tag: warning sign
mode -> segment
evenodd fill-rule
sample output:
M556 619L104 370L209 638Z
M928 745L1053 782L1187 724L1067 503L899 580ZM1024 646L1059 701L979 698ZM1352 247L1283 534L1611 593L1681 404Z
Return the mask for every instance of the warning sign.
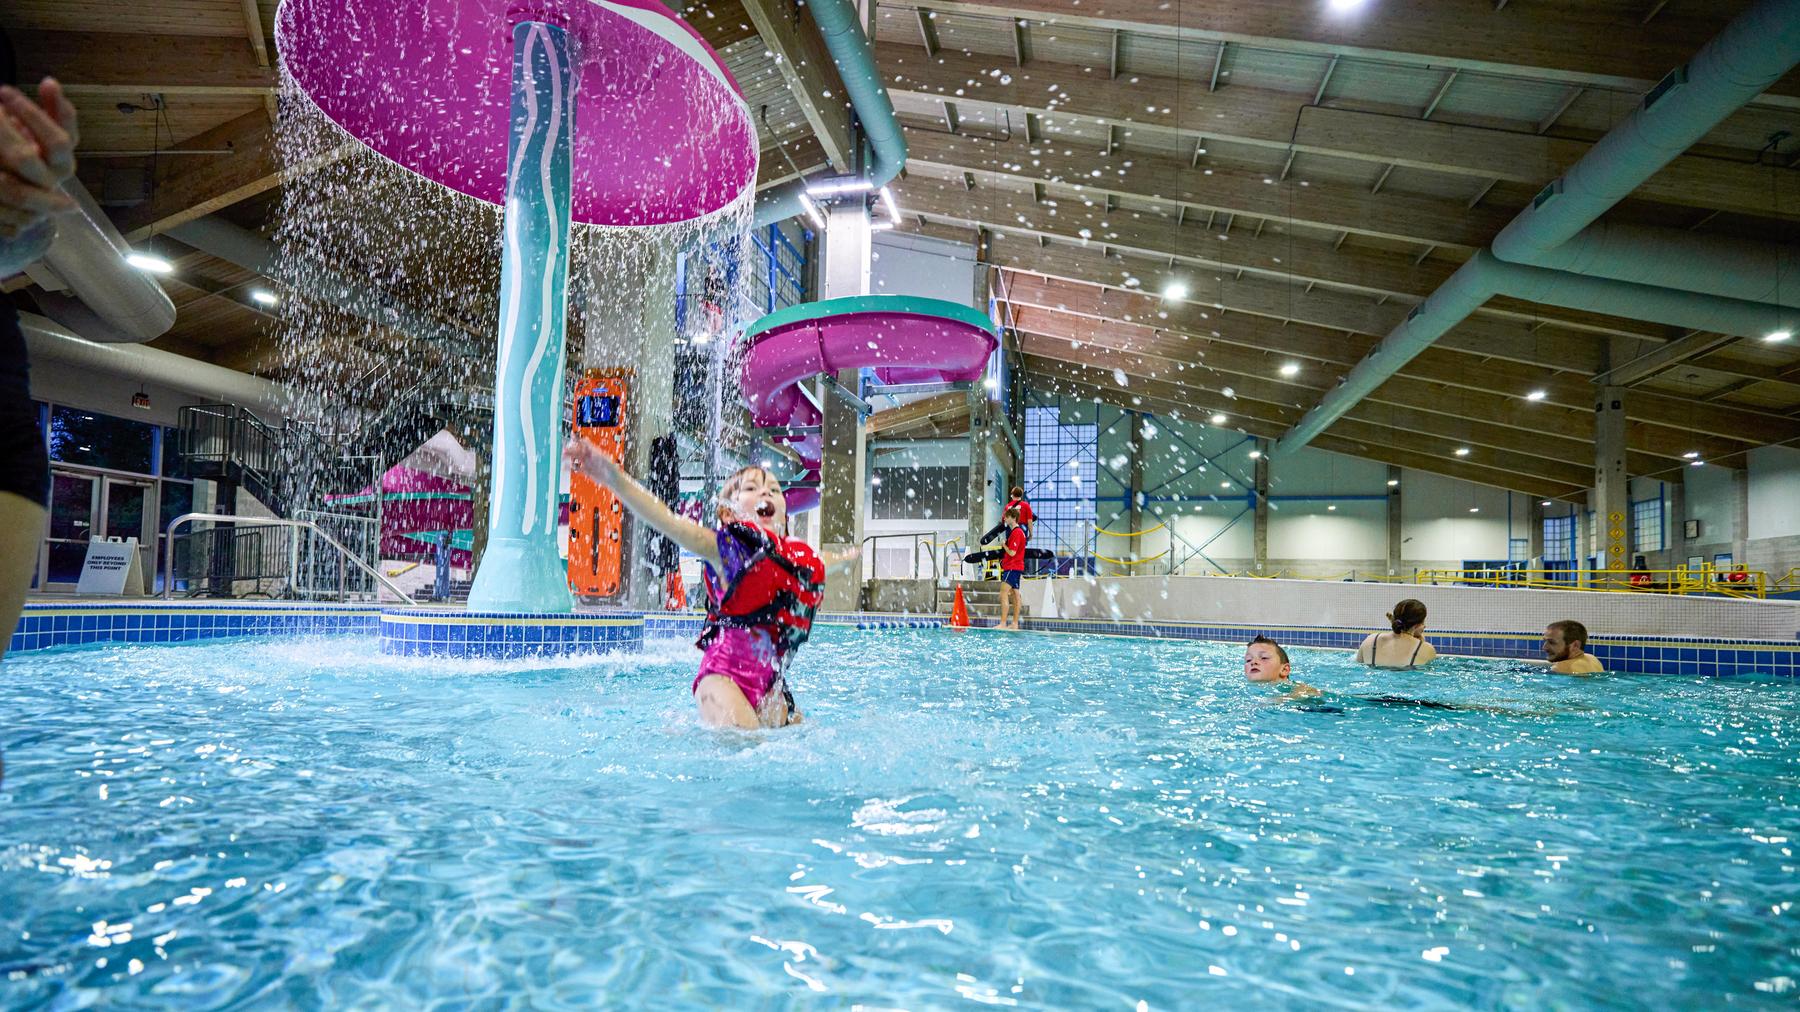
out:
M144 592L144 580L137 538L122 539L95 539L90 541L77 588L78 594L143 596Z

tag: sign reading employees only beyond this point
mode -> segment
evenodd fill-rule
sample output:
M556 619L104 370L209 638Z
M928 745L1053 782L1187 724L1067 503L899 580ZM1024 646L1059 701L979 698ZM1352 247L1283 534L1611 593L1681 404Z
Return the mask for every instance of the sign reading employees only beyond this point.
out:
M144 592L144 578L137 538L124 539L95 539L90 541L77 587L77 594L142 596Z

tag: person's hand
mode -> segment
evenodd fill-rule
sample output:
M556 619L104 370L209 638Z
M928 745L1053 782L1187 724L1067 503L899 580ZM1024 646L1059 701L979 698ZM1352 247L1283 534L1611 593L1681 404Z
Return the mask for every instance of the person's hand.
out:
M610 488L620 472L618 463L588 440L580 437L571 437L565 444L563 456L575 473L581 474Z
M0 237L12 238L35 226L49 216L76 210L76 203L60 186L73 175L75 167L74 150L78 143L77 112L57 81L48 77L41 83L37 104L12 86L0 86Z

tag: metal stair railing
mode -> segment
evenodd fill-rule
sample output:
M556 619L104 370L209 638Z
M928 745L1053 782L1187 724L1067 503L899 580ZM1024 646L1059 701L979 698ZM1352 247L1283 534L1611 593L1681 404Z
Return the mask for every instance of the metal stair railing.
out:
M189 513L175 518L166 526L163 599L172 599L176 583L175 554L178 528L198 521L234 525L230 529L234 538L240 533L239 527L274 527L306 531L333 549L342 560L349 563L407 605L417 605L416 601L391 581L344 546L314 522L281 518L248 517L229 514ZM299 545L296 539L290 541L288 552L289 561L288 586L292 589L299 589ZM347 599L347 570L340 565L337 595L340 601ZM238 578L233 576L225 578L236 583Z

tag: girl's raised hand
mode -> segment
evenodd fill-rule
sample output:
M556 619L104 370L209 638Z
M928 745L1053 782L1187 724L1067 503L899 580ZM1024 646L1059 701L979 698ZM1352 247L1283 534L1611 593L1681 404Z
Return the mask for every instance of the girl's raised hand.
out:
M565 444L563 456L575 473L579 473L610 488L622 472L617 463L588 440L578 437L571 437Z

